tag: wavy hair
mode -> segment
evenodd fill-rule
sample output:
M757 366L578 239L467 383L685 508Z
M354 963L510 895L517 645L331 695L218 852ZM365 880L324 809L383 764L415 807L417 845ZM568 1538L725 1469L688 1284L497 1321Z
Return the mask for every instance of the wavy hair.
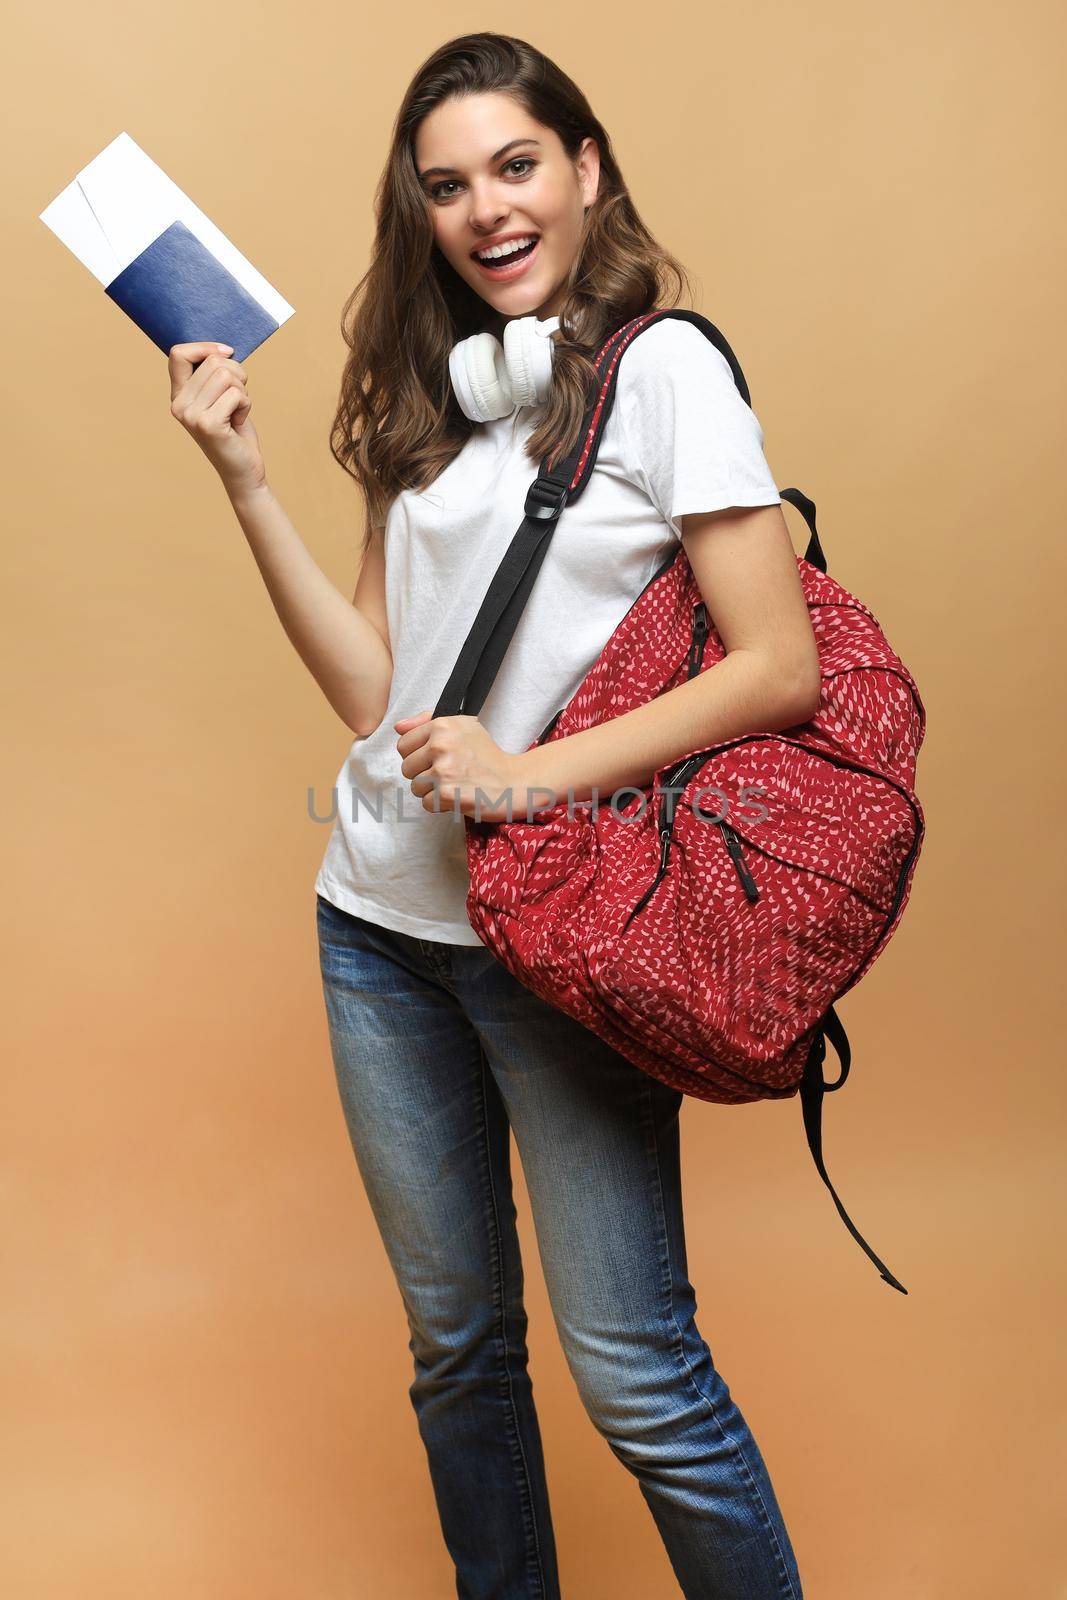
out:
M405 489L424 490L457 454L478 424L465 417L451 388L447 359L455 342L485 328L500 335L505 320L457 274L436 246L428 200L416 174L415 141L420 122L437 106L452 97L491 92L508 94L542 125L554 130L572 161L587 135L596 140L600 159L599 191L586 213L561 312L560 336L555 342L551 390L525 448L530 460L558 462L575 443L595 376L592 356L621 324L658 306L674 306L690 286L684 267L657 242L639 216L615 158L610 139L582 92L554 62L524 40L491 31L454 37L435 50L414 73L396 117L386 163L375 194L376 229L370 265L345 302L340 326L348 350L329 444L333 457L361 484L367 515L364 551L394 496Z

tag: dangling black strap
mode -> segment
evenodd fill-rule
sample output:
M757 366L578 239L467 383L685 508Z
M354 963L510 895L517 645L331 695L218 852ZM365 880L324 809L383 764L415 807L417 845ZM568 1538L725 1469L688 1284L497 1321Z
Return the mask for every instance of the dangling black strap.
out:
M816 1166L833 1199L839 1213L850 1232L877 1267L883 1280L903 1294L908 1292L863 1239L849 1217L827 1174L822 1154L821 1118L823 1094L841 1088L847 1077L851 1060L850 1046L842 1023L831 1005L817 1025L808 1054L799 1090L808 1142ZM832 1082L825 1082L822 1071L827 1036L833 1045L841 1064L840 1076Z
M827 563L819 538L816 525L816 510L815 503L801 491L793 486L780 490L781 498L793 504L802 514L810 530L809 542L805 551L804 559L823 573L827 572Z

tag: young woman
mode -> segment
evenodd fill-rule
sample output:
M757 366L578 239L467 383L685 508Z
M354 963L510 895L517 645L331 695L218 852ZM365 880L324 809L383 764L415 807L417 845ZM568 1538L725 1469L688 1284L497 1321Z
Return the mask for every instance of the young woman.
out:
M561 1592L539 1428L528 1367L523 1281L509 1164L511 1130L523 1165L552 1310L569 1367L591 1421L638 1482L688 1600L802 1600L797 1564L763 1457L696 1324L680 1200L678 1092L653 1079L517 981L479 940L466 918L465 822L476 797L510 794L519 816L533 787L581 798L642 782L679 753L748 731L785 728L809 717L818 696L818 656L759 421L737 392L726 361L693 325L668 319L643 332L620 362L615 404L587 492L564 513L498 676L478 718L431 714L495 569L517 527L539 459L571 447L582 417L593 355L619 324L658 305L686 276L641 223L604 130L576 85L539 52L519 39L483 32L447 42L415 74L398 115L381 189L372 265L347 305L349 353L331 448L366 495L368 534L351 604L316 566L268 485L242 367L211 345L184 345L171 352L172 410L217 467L288 636L355 738L338 779L338 813L315 887L321 966L334 1064L353 1152L405 1306L415 1370L410 1390L459 1594L470 1600L557 1600ZM577 687L633 599L680 538L729 653L704 675L611 722L529 752L531 742ZM556 319L548 393L474 422L453 383L456 345L525 317Z

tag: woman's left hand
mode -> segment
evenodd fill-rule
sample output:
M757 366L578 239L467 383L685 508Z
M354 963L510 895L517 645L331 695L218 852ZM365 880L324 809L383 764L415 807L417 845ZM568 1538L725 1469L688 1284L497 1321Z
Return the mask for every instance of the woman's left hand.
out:
M500 748L477 718L469 715L435 716L429 710L393 722L400 735L395 746L402 759L401 771L410 781L411 791L429 812L458 811L484 821L504 821L525 819L527 797L523 789L520 793L521 758Z

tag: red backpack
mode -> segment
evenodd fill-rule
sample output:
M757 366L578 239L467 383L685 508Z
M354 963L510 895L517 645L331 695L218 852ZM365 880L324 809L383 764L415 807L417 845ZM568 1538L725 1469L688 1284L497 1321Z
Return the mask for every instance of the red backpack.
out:
M848 1076L851 1052L833 1003L858 982L887 944L903 913L924 834L924 817L914 789L916 759L925 731L925 711L914 680L866 606L827 575L812 501L793 487L780 494L801 512L811 531L806 553L797 561L821 660L822 690L818 711L804 724L771 733L756 732L687 753L656 772L650 786L617 790L610 803L568 800L497 823L465 817L469 871L468 919L483 942L524 985L586 1026L641 1069L697 1099L735 1103L800 1094L809 1149L845 1224L890 1286L908 1293L855 1229L827 1175L821 1148L821 1099ZM664 316L690 320L724 354L746 405L751 403L745 376L721 332L698 312L655 310L619 328L595 358L600 379L574 450L550 472L544 462L527 495L524 519L499 566L433 715L477 714L498 671L564 506L583 492L612 406L619 362L633 338ZM575 693L528 748L589 728L631 710L714 665L725 653L680 542L636 598ZM840 1076L828 1083L821 1072L828 1038L840 1059Z

